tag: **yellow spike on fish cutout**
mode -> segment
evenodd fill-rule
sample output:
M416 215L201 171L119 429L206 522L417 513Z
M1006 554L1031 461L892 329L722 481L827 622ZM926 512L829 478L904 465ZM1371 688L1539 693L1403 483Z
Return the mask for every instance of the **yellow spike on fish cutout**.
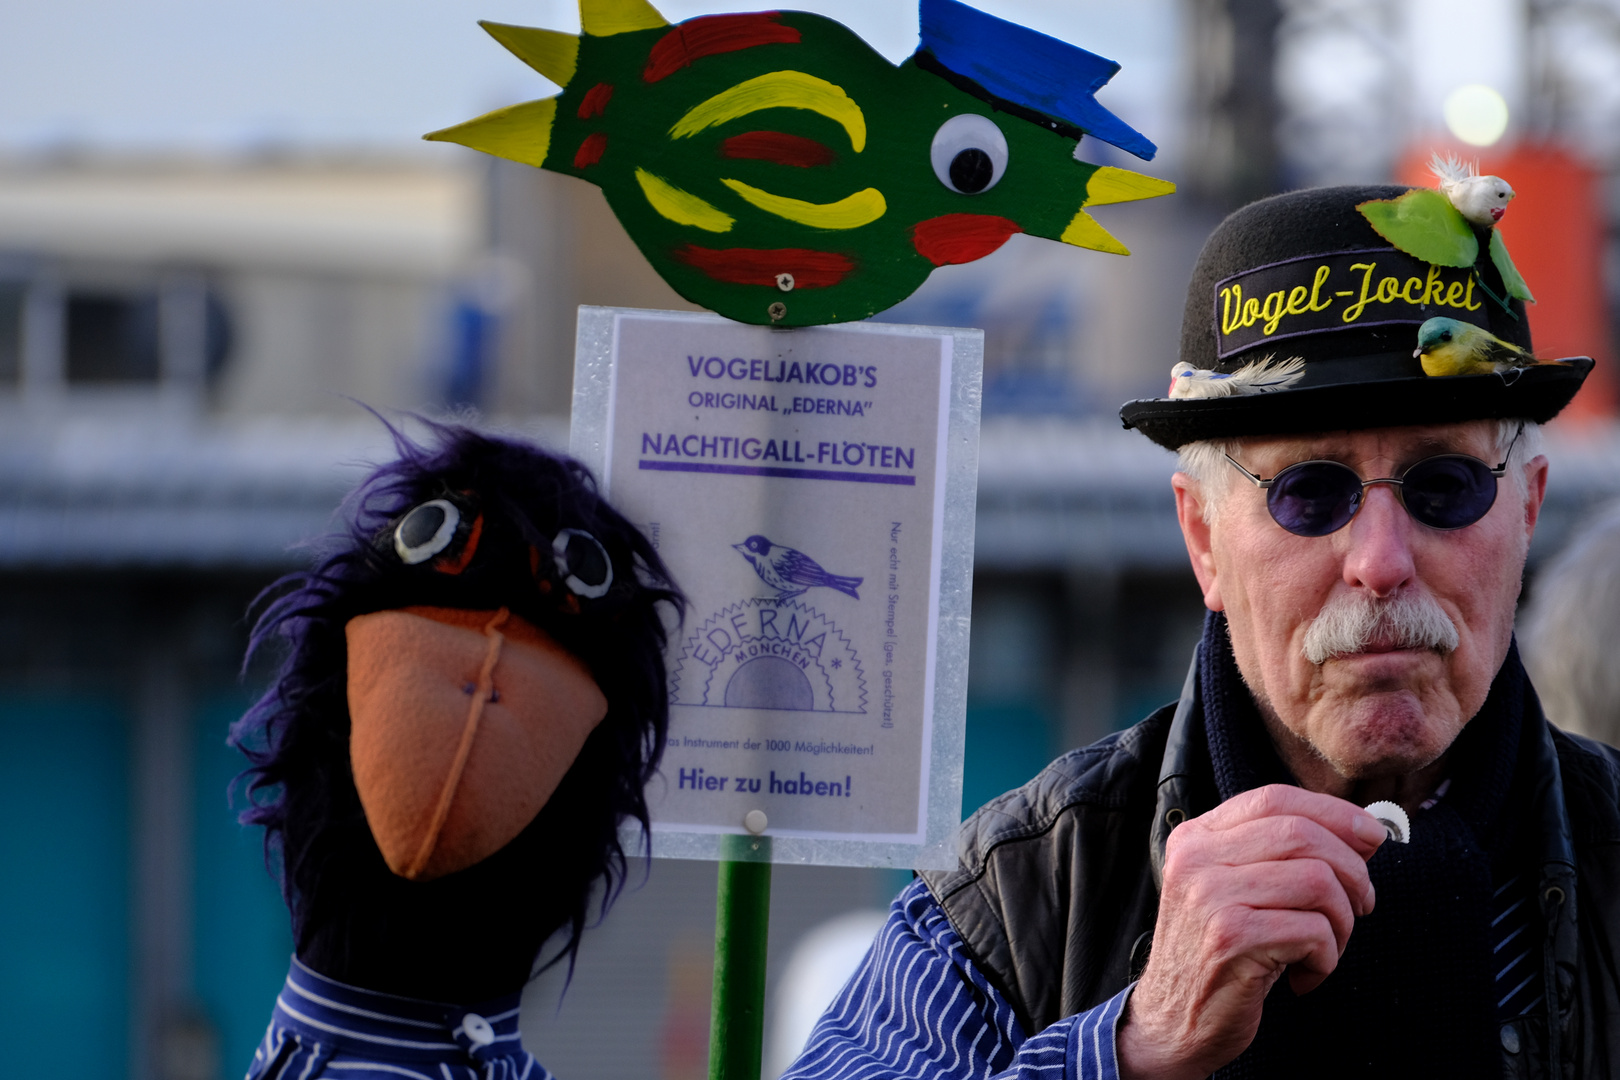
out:
M1130 255L1129 250L1109 233L1094 219L1082 209L1074 217L1059 238L1062 242L1084 248L1122 255Z
M504 24L481 20L479 25L497 41L534 70L563 87L570 83L576 71L579 51L579 40L576 35L548 30Z
M556 98L548 98L507 107L463 123L424 135L426 140L452 142L500 157L537 167L541 167L549 148L551 132L556 113Z
M662 15L646 0L580 0L581 25L584 33L598 37L605 37L623 33L660 27L668 25Z
M1175 191L1175 183L1111 166L1102 166L1095 171L1088 181L1084 206L1106 205L1158 197Z

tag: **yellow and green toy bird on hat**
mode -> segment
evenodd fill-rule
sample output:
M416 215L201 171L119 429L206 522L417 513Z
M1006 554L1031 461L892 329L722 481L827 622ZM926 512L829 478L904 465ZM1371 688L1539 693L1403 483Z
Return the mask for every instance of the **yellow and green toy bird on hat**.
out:
M1541 365L1558 364L1569 366L1562 361L1538 359L1528 351L1496 337L1485 329L1452 318L1435 317L1427 320L1419 327L1418 344L1412 355L1419 360L1426 375L1436 377L1501 373Z
M564 88L558 96L508 107L428 136L597 183L634 242L680 295L728 317L747 323L798 326L862 319L910 296L936 266L978 260L1020 231L1106 252L1129 253L1084 208L1157 196L1174 190L1167 181L1078 159L1080 138L1088 134L1150 159L1155 146L1095 101L1094 94L1119 68L1111 61L951 0L921 0L922 45L897 67L836 21L800 11L702 16L671 27L645 0L581 0L582 35L484 22L485 29L520 59Z

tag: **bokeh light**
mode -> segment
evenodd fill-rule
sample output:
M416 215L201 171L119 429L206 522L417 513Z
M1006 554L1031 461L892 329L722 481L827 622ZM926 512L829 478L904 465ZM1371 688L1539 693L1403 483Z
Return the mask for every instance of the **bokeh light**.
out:
M1443 106L1446 123L1452 134L1463 142L1476 146L1491 146L1501 139L1508 125L1509 111L1505 99L1495 88L1481 84L1467 84L1457 88L1448 95Z

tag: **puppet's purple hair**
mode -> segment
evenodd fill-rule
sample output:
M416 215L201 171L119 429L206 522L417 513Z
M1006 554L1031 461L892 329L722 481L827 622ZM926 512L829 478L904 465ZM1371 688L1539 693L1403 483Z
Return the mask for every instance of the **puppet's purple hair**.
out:
M230 742L247 756L245 824L264 826L266 854L291 910L299 956L333 978L404 995L469 1002L507 992L530 976L542 947L553 932L566 933L547 963L574 958L598 888L602 914L624 885L628 863L617 834L620 821L633 818L647 837L650 822L642 788L655 771L668 732L662 603L678 618L685 602L646 537L601 498L588 471L575 461L456 425L422 421L432 440L424 446L389 424L399 457L375 470L344 503L345 529L324 539L314 568L286 576L260 595L248 656L279 647L285 652L272 686L232 728ZM504 606L545 630L587 664L608 699L610 709L543 810L518 838L482 863L432 882L410 882L388 871L366 825L349 768L345 624L356 615L415 604L487 609ZM477 557L457 578L402 564L378 538L411 506L450 493L475 493L487 523ZM529 547L548 551L559 528L584 528L605 545L617 570L610 594L571 614L536 587ZM453 942L440 946L448 922L457 924Z

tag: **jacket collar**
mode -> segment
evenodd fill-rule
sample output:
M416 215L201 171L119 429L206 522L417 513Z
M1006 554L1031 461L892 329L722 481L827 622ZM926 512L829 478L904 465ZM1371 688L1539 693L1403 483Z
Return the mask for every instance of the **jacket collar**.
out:
M1208 755L1201 738L1196 740L1191 736L1202 718L1199 654L1196 648L1173 716L1159 775L1155 815L1149 838L1151 863L1156 889L1162 892L1167 841L1171 831L1183 821L1212 809L1215 803L1195 804L1195 769L1204 774L1209 771ZM1196 755L1192 751L1196 741L1200 753Z

